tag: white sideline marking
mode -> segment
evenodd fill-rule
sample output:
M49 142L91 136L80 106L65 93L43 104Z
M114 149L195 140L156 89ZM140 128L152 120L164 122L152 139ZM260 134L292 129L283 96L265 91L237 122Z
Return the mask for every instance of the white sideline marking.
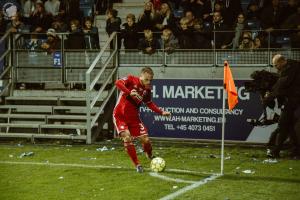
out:
M97 165L78 164L74 163L69 164L65 163L56 163L38 162L26 162L8 161L0 161L0 164L7 164L26 165L35 165L54 166L61 166L74 167L87 168L91 168L110 169L133 169L131 168L127 168L119 166ZM201 172L187 170L177 169L167 169L164 171L169 172L176 172L190 174L207 174L211 175L213 173ZM143 169L151 171L150 170L149 168L145 168Z
M188 191L196 188L207 183L208 182L214 180L222 175L218 174L214 174L216 175L212 175L209 177L194 183L179 190L164 197L159 200L169 200L173 199L178 196Z
M179 183L196 183L196 181L190 181L177 178L173 178L162 175L154 172L150 172L149 175L154 177L159 178L163 180L176 182Z
M120 166L113 166L99 165L95 165L77 164L72 164L60 163L56 163L38 162L24 162L6 161L0 161L0 164L8 164L25 165L36 165L53 166L61 166L72 167L89 168L93 168L110 169L122 169L120 168L127 169Z

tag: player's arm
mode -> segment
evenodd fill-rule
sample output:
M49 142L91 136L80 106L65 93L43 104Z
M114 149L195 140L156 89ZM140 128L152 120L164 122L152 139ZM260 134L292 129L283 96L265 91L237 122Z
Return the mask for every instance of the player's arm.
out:
M121 91L127 95L130 95L130 91L131 92L126 86L126 84L128 80L127 76L126 78L120 79L115 82L116 87Z
M151 109L153 111L164 116L171 116L171 113L166 111L161 110L154 102L151 101L146 103L147 107Z

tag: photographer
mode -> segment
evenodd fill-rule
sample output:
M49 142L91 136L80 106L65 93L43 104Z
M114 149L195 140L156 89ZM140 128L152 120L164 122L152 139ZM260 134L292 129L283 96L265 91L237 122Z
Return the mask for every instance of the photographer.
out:
M296 110L299 109L300 103L300 63L296 61L292 60L288 60L283 56L278 54L273 57L272 61L274 67L278 70L279 78L272 89L272 91L267 93L264 98L264 103L271 101L278 97L284 98L285 100L283 104L284 106L281 113L278 125L278 136L276 144L268 156L274 158L279 157L279 154L285 140L289 137L293 146L291 154L292 157L297 157L300 155L299 144L297 137L296 132L299 132L299 126L297 120L299 121L298 117L295 113Z

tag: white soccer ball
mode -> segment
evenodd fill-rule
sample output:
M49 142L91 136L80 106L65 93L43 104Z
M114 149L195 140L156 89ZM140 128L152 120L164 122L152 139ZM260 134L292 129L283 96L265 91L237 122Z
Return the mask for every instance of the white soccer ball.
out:
M164 159L160 157L155 157L157 158L152 159L150 166L151 170L155 172L160 172L164 171L165 167L166 167L166 163Z

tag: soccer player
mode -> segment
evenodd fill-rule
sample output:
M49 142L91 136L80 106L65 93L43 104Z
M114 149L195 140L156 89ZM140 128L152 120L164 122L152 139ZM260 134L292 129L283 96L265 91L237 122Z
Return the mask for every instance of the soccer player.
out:
M141 141L144 151L149 159L153 159L152 152L152 146L150 141L148 135L147 129L142 122L139 116L139 106L143 103L147 105L151 110L164 116L170 116L171 113L162 110L155 104L151 101L151 82L153 78L154 74L150 67L146 67L141 70L140 77L130 75L124 78L117 80L115 84L116 86L121 92L113 113L113 118L115 126L119 135L123 140L124 146L130 158L134 164L136 168L137 172L142 173L143 169L138 159L133 141L133 139L137 138Z

